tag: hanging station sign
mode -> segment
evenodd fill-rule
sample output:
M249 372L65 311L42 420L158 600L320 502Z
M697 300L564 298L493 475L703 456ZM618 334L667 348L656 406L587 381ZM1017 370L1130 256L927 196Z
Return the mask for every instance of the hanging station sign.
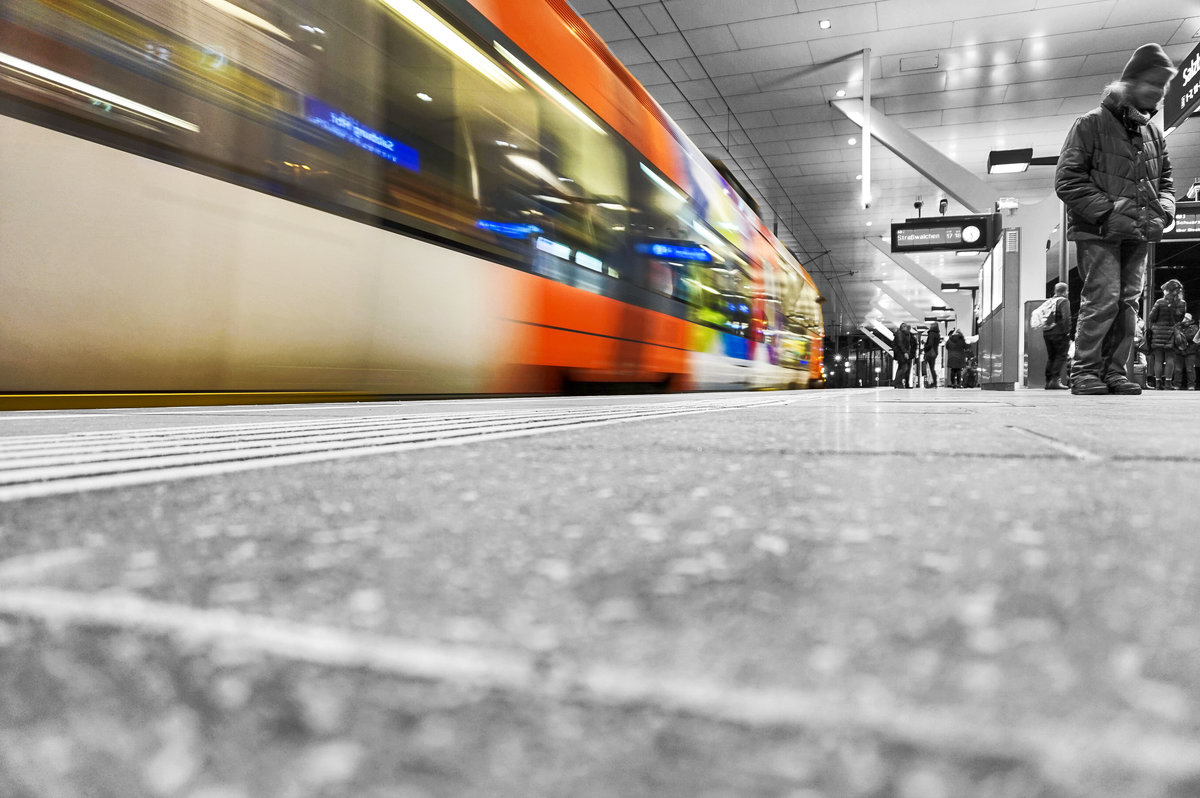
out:
M1176 128L1194 112L1200 103L1200 45L1197 45L1185 59L1180 63L1178 71L1167 86L1163 107L1163 130L1168 133Z
M942 216L925 219L909 219L904 222L891 225L891 251L896 252L949 251L985 251L993 247L998 239L1002 225L999 214L985 215L957 216Z

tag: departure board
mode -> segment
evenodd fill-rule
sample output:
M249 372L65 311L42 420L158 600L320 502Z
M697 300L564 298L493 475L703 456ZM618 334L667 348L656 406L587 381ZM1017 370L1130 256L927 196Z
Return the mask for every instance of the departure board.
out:
M998 214L967 216L941 216L922 219L909 219L902 223L892 223L891 228L891 248L893 252L913 252L945 250L985 251L991 248L998 238L1002 224Z
M1173 227L1168 229L1164 234L1164 240L1200 240L1200 202L1178 202L1176 206L1176 213Z

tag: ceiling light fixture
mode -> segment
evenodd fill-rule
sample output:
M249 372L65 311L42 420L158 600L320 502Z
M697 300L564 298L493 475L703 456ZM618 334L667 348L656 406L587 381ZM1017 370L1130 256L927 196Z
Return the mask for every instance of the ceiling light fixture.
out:
M845 89L839 89L835 92L835 96L839 98L845 97L847 93Z
M522 86L504 70L488 58L471 42L423 6L413 0L381 0L382 4L388 7L419 29L439 45L503 89L510 91L520 90Z
M819 27L826 30L831 28L832 24L829 19L820 19L819 22Z
M854 137L852 137L848 139L848 143L851 147L857 144L857 139Z
M1007 150L994 150L989 152L987 163L988 174L1018 173L1026 171L1030 165L1056 165L1058 160L1057 156L1049 156L1034 158L1032 154L1032 148L1023 148Z

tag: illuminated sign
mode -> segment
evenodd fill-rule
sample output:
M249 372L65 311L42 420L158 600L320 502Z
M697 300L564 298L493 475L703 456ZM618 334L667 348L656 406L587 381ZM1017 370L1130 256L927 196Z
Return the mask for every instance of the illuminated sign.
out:
M419 171L419 154L417 150L368 127L355 119L314 98L305 97L305 116L306 120L329 133L381 158L395 164L413 171Z
M993 246L998 239L1001 226L999 214L949 217L942 216L925 219L910 219L903 223L891 224L891 250L895 252L924 251L951 251L966 250L981 251Z
M1195 111L1200 102L1200 45L1197 45L1179 65L1179 70L1167 85L1163 107L1163 126L1165 130L1173 129Z
M689 242L679 243L642 243L635 246L636 250L660 259L701 262L712 262L713 257L710 252Z
M540 237L536 239L536 248L541 251L564 260L571 260L571 247L551 240L544 237Z
M523 239L535 234L540 234L543 230L535 225L530 224L508 223L483 220L477 220L477 227L512 239Z
M576 251L574 258L575 263L586 268L599 272L603 272L603 262L599 259L581 251Z
M1173 225L1163 235L1164 240L1200 240L1200 202L1178 202L1176 206L1176 212Z

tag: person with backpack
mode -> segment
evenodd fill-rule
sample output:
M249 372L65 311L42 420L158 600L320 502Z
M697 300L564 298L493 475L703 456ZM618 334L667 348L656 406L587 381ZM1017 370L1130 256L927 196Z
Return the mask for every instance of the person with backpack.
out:
M1069 388L1061 379L1073 334L1070 305L1068 297L1069 286L1061 281L1054 286L1054 296L1050 298L1053 310L1048 314L1045 322L1041 328L1047 354L1045 370L1045 389L1052 390L1059 389L1064 390Z
M1177 369L1182 376L1181 388L1196 391L1197 365L1197 354L1200 348L1196 340L1200 335L1200 327L1194 320L1190 313L1186 313L1177 327L1174 338L1176 352L1175 356Z
M1151 121L1164 95L1166 86L1177 70L1161 45L1151 43L1138 47L1126 64L1119 79L1105 88L1099 106L1077 119L1066 138L1058 160L1055 179L1055 192L1067 208L1067 238L1075 242L1083 285L1075 333L1075 352L1070 377L1072 394L1141 394L1141 387L1127 377L1127 366L1147 264L1149 243L1158 241L1175 216L1174 181L1163 134Z
M1163 284L1161 289L1163 296L1155 302L1148 317L1150 333L1152 380L1148 377L1148 387L1153 387L1159 390L1174 390L1175 352L1175 335L1176 327L1186 314L1186 304L1182 296L1182 285L1178 279L1170 279Z

